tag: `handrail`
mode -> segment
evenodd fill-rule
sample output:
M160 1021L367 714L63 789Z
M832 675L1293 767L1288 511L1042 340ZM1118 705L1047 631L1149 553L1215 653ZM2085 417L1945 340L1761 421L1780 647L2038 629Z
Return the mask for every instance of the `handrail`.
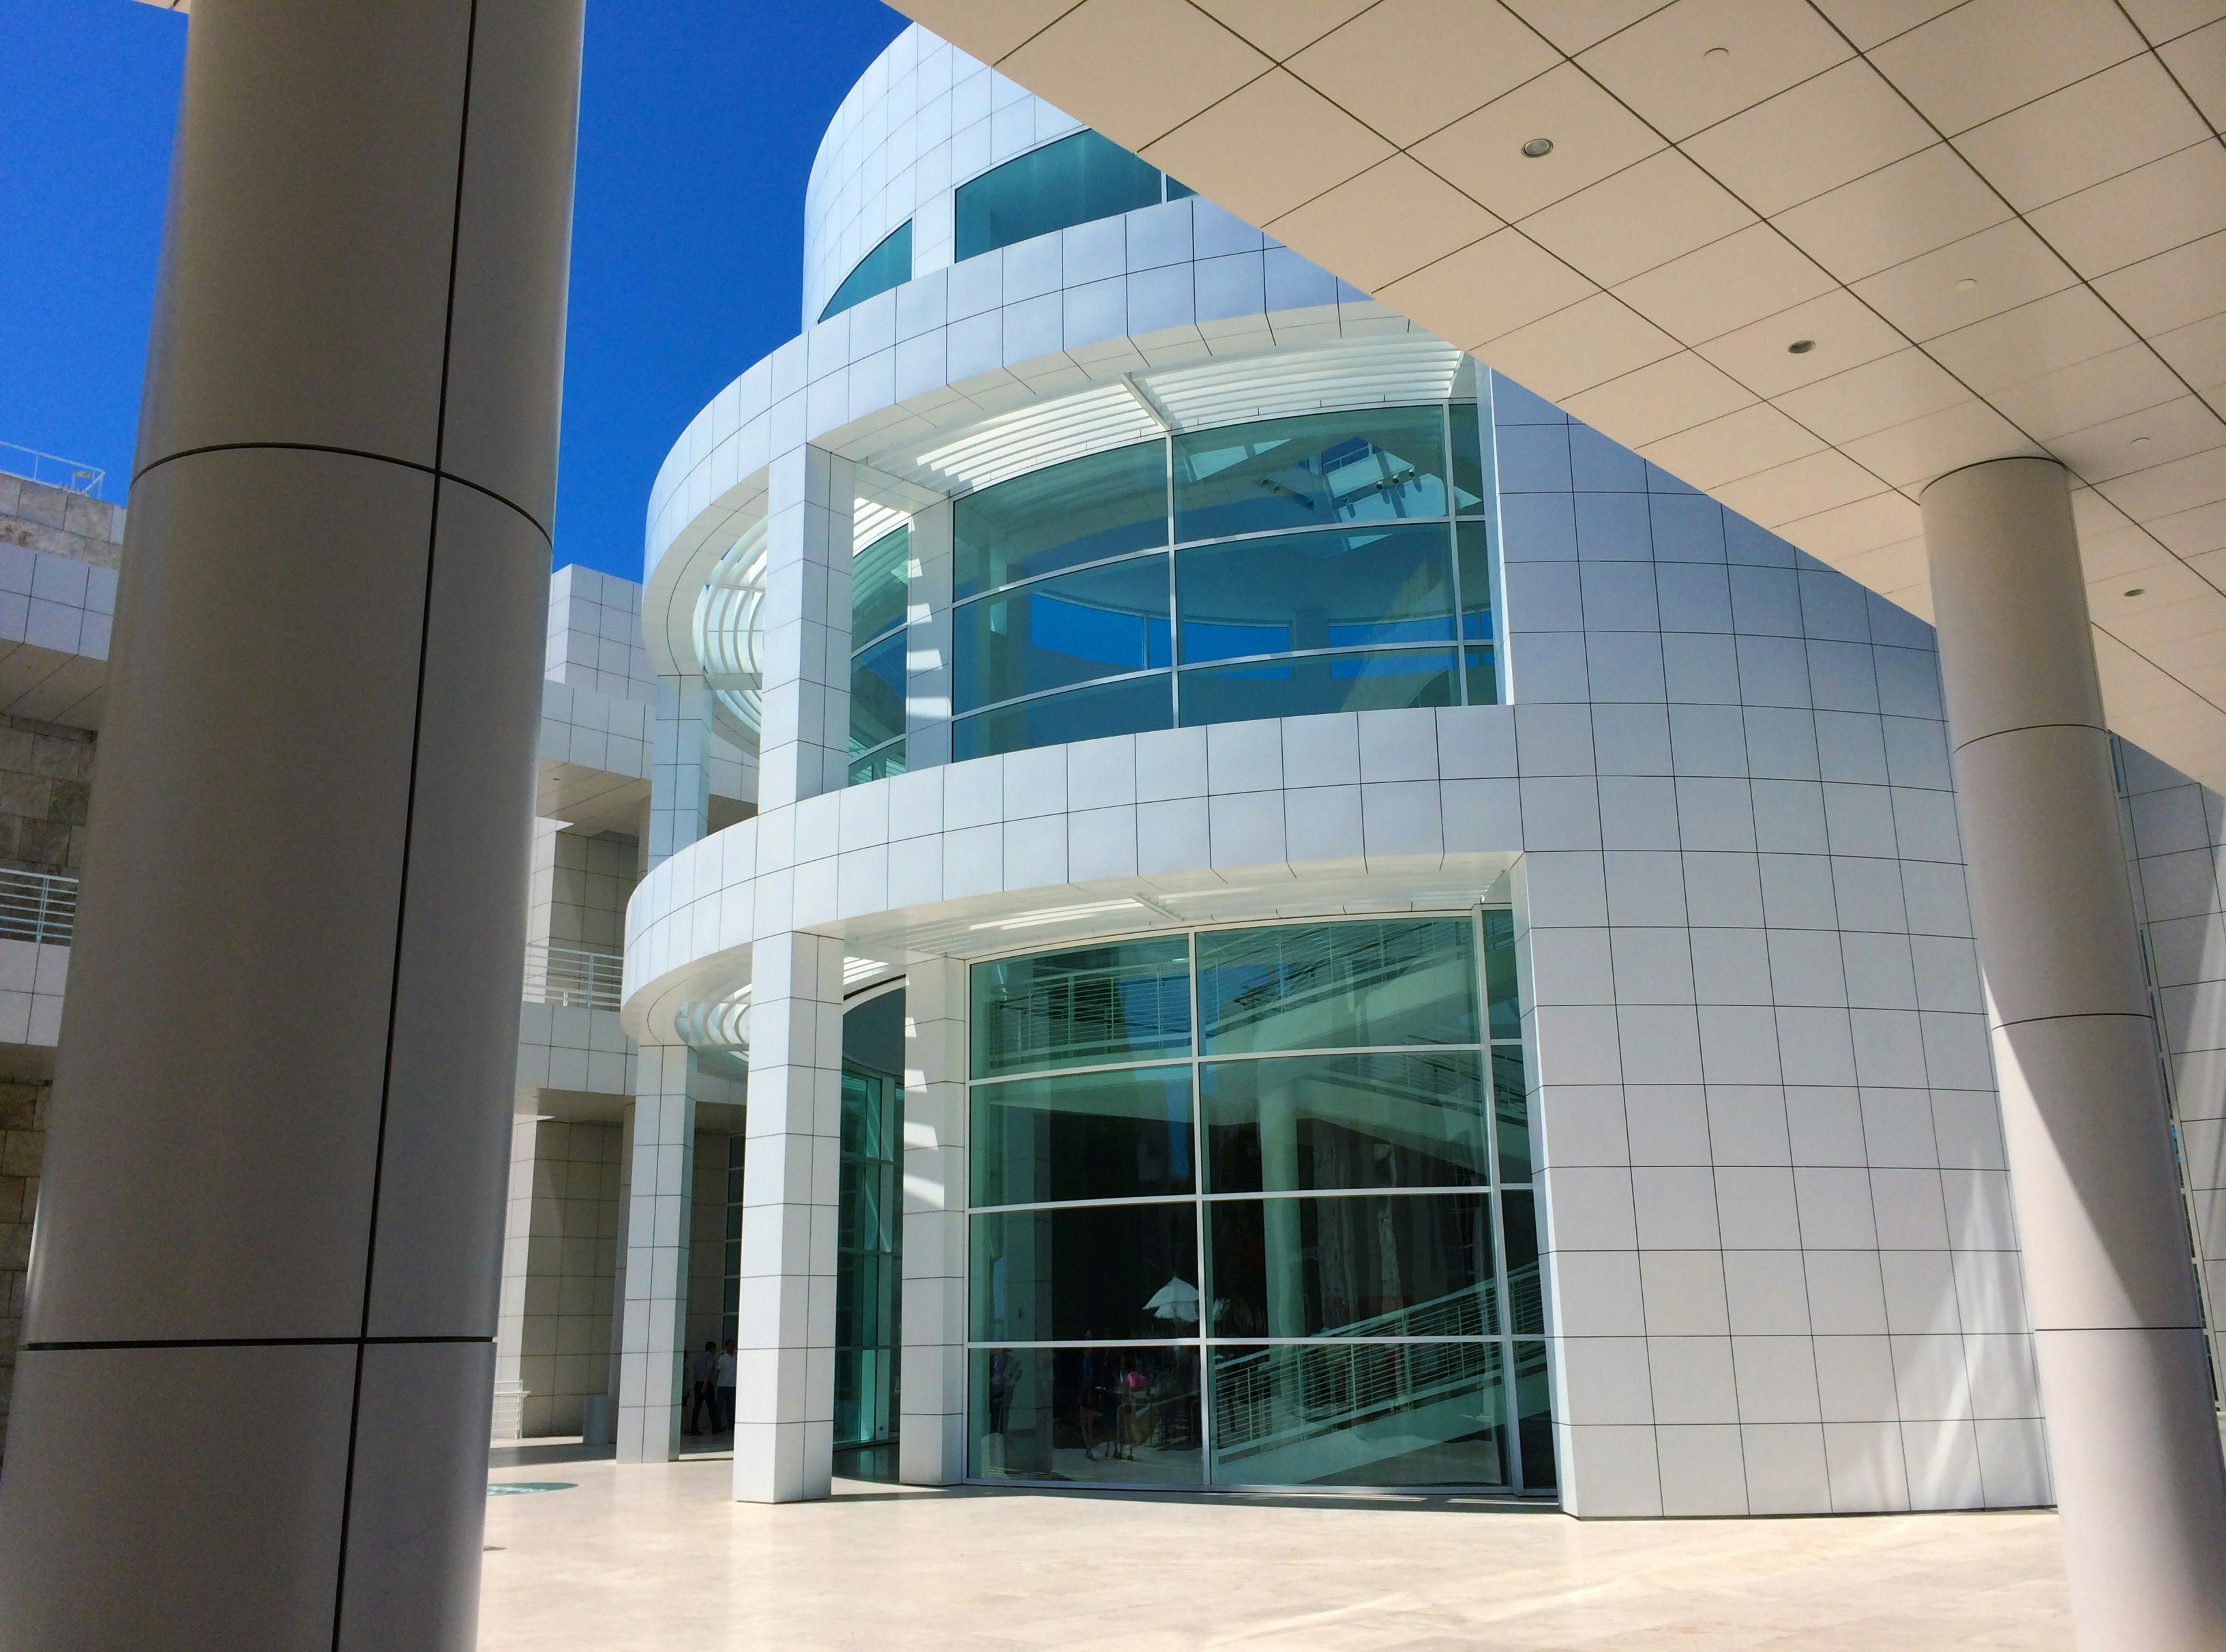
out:
M0 469L45 485L99 499L105 480L105 469L13 443L0 441ZM24 460L29 460L29 469L21 468Z
M0 939L68 947L73 939L80 881L75 876L0 870Z
M618 1011L622 1002L623 954L544 942L531 942L525 950L524 973L525 1001L564 1007Z

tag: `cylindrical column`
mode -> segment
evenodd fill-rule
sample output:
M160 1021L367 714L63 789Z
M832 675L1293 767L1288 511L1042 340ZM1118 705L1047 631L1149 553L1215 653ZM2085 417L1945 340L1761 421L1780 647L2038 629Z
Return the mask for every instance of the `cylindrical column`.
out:
M2054 462L2019 457L1956 470L1930 485L1922 501L1973 908L1988 997L2012 1181L2078 1642L2089 1652L2188 1652L2226 1647L2226 1477L2207 1378L2203 1335L2127 875L2079 555L2064 472Z
M0 1506L0 1642L12 1648L468 1648L474 1639L554 478L582 22L582 0L406 0L343 7L195 0L129 527L111 687Z

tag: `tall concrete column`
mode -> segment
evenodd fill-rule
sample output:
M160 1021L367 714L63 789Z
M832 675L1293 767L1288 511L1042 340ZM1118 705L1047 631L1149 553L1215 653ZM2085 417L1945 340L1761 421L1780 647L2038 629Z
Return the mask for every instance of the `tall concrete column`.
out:
M625 1256L622 1270L616 1454L621 1463L664 1463L677 1459L684 1419L683 1399L696 1105L694 1091L695 1056L686 1046L644 1044L634 1060L634 1100L627 1113Z
M775 1502L825 1497L831 1480L843 1018L842 941L796 931L762 937L754 943L738 1313L739 1342L733 1484L736 1500Z
M103 742L0 1510L0 1642L14 1648L466 1648L474 1643L554 481L582 22L581 0L423 0L340 7L197 0L192 20Z
M2226 1480L2129 891L2079 555L2064 471L2051 461L2018 458L1967 467L1932 483L1922 502L1974 913L1987 985L2013 1186L2078 1641L2086 1652L2188 1652L2226 1647Z

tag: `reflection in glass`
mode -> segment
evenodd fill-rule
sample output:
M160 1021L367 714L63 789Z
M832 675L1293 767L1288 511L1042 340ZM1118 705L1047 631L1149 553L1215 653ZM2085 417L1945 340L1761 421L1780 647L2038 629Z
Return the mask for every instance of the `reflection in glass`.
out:
M1501 907L1483 910L1485 974L1491 1039L1517 1039L1521 1035L1519 998L1515 955L1515 928L1512 911Z
M906 773L906 743L900 739L864 756L852 760L847 772L847 784L855 785Z
M1480 1055L1466 1050L1422 1054L1282 1057L1207 1064L1199 1072L1211 1191L1218 1193L1376 1188L1485 1186L1490 1179Z
M1192 668L1181 673L1182 722L1187 726L1281 717L1446 705L1456 703L1453 651L1448 649L1304 656L1266 662Z
M1173 439L1177 541L1336 524L1447 515L1442 415L1438 404L1421 407L1368 409L1310 415L1177 435Z
M953 596L958 600L1025 578L1167 544L1166 446L1154 440L1059 463L959 497L952 504Z
M1530 1191L1516 1190L1503 1193L1503 1231L1510 1296L1509 1311L1510 1328L1515 1335L1543 1336L1544 1332L1538 1240L1534 1196Z
M1154 1196L1189 1193L1194 1190L1192 1160L1191 1068L1181 1065L1033 1078L974 1087L970 1143L975 1207L1089 1199Z
M850 644L854 651L906 622L909 591L909 527L900 526L860 550L852 560Z
M1453 592L1443 527L1422 526L1282 536L1193 547L1178 553L1176 572L1182 654L1185 663L1302 650L1453 640Z
M894 1445L898 1432L902 1272L900 1158L902 1145L902 1083L905 997L902 990L879 994L846 1012L843 1017L837 1197L833 1439L847 1475L894 1478Z
M1478 403L1458 399L1449 405L1451 438L1451 474L1458 515L1481 514L1488 507L1487 469L1485 465Z
M911 279L913 265L912 222L907 220L865 255L842 282L822 310L821 322Z
M1129 1346L1116 1348L976 1349L970 1353L969 1475L976 1479L1014 1479L1197 1486L1204 1477L1196 1346Z
M1490 642L1493 638L1491 573L1488 553L1488 533L1484 523L1461 523L1455 528L1463 611L1462 636L1467 641Z
M1115 944L1080 947L978 964L972 967L972 1076L982 1078L1049 1069L1116 1064L1190 1053L1189 954L1187 936L1176 934Z
M1170 660L1167 561L1163 556L1136 558L1044 581L960 606L953 611L953 707L960 711L1120 673L1167 666Z
M957 720L952 732L954 762L1010 751L1167 728L1173 725L1171 674L1164 672L1018 702Z
M1473 706L1498 704L1498 683L1492 648L1471 647L1464 650L1464 668L1467 691L1467 703Z
M1523 1049L1519 1044L1495 1046L1491 1053L1498 1140L1501 1163L1500 1180L1507 1183L1530 1183L1532 1169L1526 1076Z
M1216 1348L1212 1354L1212 1477L1218 1484L1339 1484L1353 1486L1506 1485L1512 1480L1500 1345L1479 1342L1374 1343L1339 1342L1312 1344Z
M1466 920L1423 919L1279 926L1200 933L1198 989L1204 1055L1243 1055L1287 1050L1479 1043L1472 932Z
M1180 1202L1059 1206L1029 1211L971 1215L971 1338L976 1341L1123 1341L1195 1335L1199 1317L1195 1203Z
M851 755L858 755L905 732L905 683L906 635L900 629L855 654L851 661L849 742Z
M964 260L1039 235L1157 204L1166 198L1161 172L1096 131L1084 131L1021 155L958 186L953 201L956 259Z
M1224 1336L1451 1337L1499 1335L1488 1195L1378 1195L1213 1201L1208 1204L1213 1334Z
M1514 1343L1515 1397L1523 1463L1523 1489L1531 1491L1552 1491L1557 1487L1557 1476L1550 1404L1550 1382L1544 1342Z

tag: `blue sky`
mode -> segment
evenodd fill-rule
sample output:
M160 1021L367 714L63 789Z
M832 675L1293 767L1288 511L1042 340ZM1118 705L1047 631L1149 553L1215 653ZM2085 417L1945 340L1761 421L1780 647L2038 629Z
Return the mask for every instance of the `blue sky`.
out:
M905 21L874 0L589 0L582 104L556 558L639 578L646 494L665 452L685 422L732 377L798 330L804 185L819 136L845 91ZM0 100L0 220L11 226L10 257L0 262L0 439L105 467L115 500L129 475L183 51L184 20L130 0L0 0L0 37L8 42L10 95Z

